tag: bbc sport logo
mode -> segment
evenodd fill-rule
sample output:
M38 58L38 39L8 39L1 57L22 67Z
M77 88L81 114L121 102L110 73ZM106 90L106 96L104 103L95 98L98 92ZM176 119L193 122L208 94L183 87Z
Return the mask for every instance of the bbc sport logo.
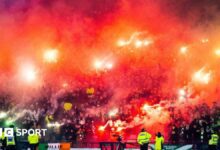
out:
M41 136L45 136L46 134L47 129L25 129L15 128L17 129L11 128L0 128L0 137L4 134L5 137L14 137L15 135L18 136L33 135L38 134L36 135L43 137Z
M5 128L4 130L4 136L6 137L10 137L14 136L14 133L13 128ZM4 129L0 128L0 136L2 136L3 134L3 130Z

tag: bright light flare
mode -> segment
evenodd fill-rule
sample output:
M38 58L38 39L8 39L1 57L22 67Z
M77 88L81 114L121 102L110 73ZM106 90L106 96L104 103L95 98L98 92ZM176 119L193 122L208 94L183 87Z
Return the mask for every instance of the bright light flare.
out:
M114 116L118 113L118 109L111 109L113 110L109 111L108 115L110 116L108 117L113 117Z
M109 61L104 61L106 60L102 61L104 60L96 60L94 63L94 68L97 70L111 70L113 67L113 63Z
M134 46L136 48L140 48L145 46L149 46L152 42L153 41L146 39L145 40L135 39L137 38L133 39L134 38L127 40L129 41L120 40L118 41L118 45L119 47L128 46Z
M62 86L63 88L67 88L68 87L68 83L64 82L63 84L62 82Z
M188 51L188 47L187 46L183 46L180 48L180 52L183 54L184 54Z
M182 101L186 99L187 93L185 89L180 89L178 92L180 102L181 101Z
M146 40L146 38L144 39L139 37L139 35L146 33L144 32L136 32L132 34L129 39L125 40L120 39L117 41L117 45L120 47L130 46L135 48L139 48L150 45L152 42L152 40L148 38Z
M29 83L30 82L32 82L36 80L37 76L37 72L34 66L29 64L30 65L24 65L21 69L21 76L22 80L23 80Z
M144 40L143 43L144 46L147 46L151 44L153 42L150 40Z
M104 131L105 130L105 126L99 126L98 130L100 131Z
M7 115L7 113L5 112L1 112L0 115L0 119L2 119L6 117Z
M115 126L118 127L123 126L124 122L120 120L116 120L114 123Z
M147 116L155 116L153 117L161 115L163 112L163 107L160 106L160 104L156 104L151 106L147 104L145 104L141 107L142 113L143 113Z
M182 96L186 96L186 91L184 89L180 89L179 91L179 95Z
M142 108L144 111L147 111L152 107L147 104L144 104Z
M205 73L204 68L203 68L198 71L193 75L193 80L200 83L204 84L208 84L210 82L211 76L211 72L206 72Z
M58 59L58 50L56 49L52 49L45 51L43 56L45 61L45 62L52 63L56 63Z
M152 40L146 39L144 40L137 40L134 42L134 46L137 48L145 47L150 45L152 42Z
M143 42L140 40L136 40L134 43L135 47L138 48L142 47L143 46Z
M118 40L117 44L119 47L123 47L124 46L129 45L129 42L124 40Z
M215 50L215 55L220 57L220 49L216 49L218 50Z
M94 67L97 69L101 69L103 65L103 62L98 60L97 59L94 63Z
M123 127L118 127L116 131L119 132L121 132L123 129Z
M208 43L209 41L209 39L207 38L205 38L200 41L203 43Z
M108 69L112 69L113 65L112 63L106 63L106 68Z

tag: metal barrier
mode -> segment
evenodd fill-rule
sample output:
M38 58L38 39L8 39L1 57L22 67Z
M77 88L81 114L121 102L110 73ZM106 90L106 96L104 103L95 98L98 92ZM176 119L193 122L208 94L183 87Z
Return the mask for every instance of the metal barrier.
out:
M121 142L100 142L100 146L101 150L108 150L106 149L115 150L124 150L126 146L126 144Z
M73 142L72 145L73 148L99 148L99 142L76 142L78 143Z
M122 142L123 145L120 145L119 142L77 142L79 143L74 143L71 145L71 149L94 149L101 149L105 147L105 149L119 149L117 150L127 149L131 150L135 149L139 149L139 145L135 142ZM205 150L209 149L207 144L184 144L171 144L165 143L164 146L164 150ZM40 149L38 150L69 150L70 148L70 142L66 142L62 143L40 143L39 146ZM17 149L22 150L27 150L29 146L28 142L26 141L18 141L16 145ZM154 150L154 144L152 143L148 146L152 149L150 150ZM63 148L66 147L61 144L69 144L68 146L66 145L68 148Z
M97 148L109 150L119 150L130 149L128 150L135 149L139 149L139 144L136 142L98 142L82 142L77 144L79 145L77 146L73 146L73 148L92 148L90 149ZM166 143L165 145L164 143L164 150L193 150L191 149L199 150L203 150L207 149L207 145L201 145L200 143L199 147L195 145L189 144L170 144ZM152 142L150 145L149 143L149 148L152 150L154 150L154 145Z

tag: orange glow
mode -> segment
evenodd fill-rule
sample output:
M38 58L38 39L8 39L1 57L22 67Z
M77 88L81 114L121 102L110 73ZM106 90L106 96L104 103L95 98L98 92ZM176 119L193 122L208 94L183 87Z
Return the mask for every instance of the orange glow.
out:
M99 126L98 130L100 131L104 131L105 129L105 127L103 126Z
M217 49L215 52L216 56L220 56L220 49Z
M183 54L184 54L188 51L188 47L187 46L183 46L180 48L180 52Z
M205 73L204 68L201 69L194 74L193 76L193 80L196 82L204 84L208 84L210 82L211 78L211 72L206 72Z
M45 61L45 62L52 63L56 63L58 59L58 50L56 49L49 49L50 50L46 50L44 53L43 57Z

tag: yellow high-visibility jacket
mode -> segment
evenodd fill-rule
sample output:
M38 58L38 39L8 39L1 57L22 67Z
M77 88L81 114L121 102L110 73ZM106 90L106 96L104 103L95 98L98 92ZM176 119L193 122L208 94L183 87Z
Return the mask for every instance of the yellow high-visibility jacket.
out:
M155 143L155 150L162 150L162 145L164 142L164 137L163 136L159 137L156 136Z
M39 142L39 136L36 134L32 134L34 135L30 135L29 134L28 139L29 144L38 144Z
M152 135L146 132L140 132L137 139L137 142L141 145L148 143L149 143L151 136Z
M45 120L48 125L51 121L52 119L53 121L53 116L51 115L46 115Z
M15 138L13 137L6 137L6 144L7 146L12 145L16 145L15 140Z
M5 139L5 135L3 131L2 133L1 140L4 140Z
M212 133L211 138L209 141L209 145L218 145L218 141L219 137L217 134L213 134Z

